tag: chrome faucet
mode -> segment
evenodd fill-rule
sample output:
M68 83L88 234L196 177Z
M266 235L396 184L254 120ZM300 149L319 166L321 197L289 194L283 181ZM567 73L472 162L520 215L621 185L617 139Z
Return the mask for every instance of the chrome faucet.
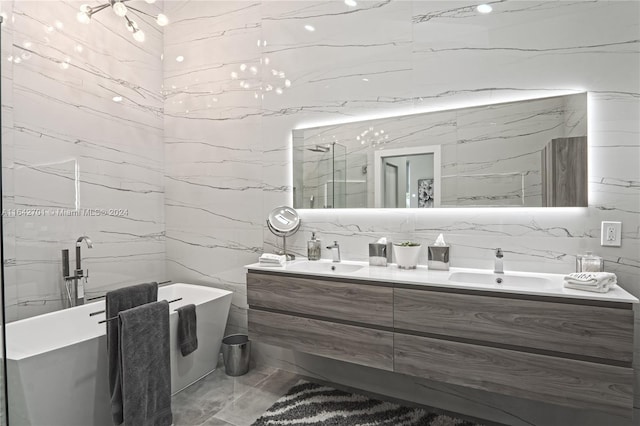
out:
M86 276L81 266L81 249L82 241L86 242L88 248L92 248L93 244L90 238L86 236L80 236L76 242L76 261L74 274L70 276L69 254L69 250L67 249L62 250L62 254L63 276L68 299L71 306L75 306L84 304L84 285L89 276L89 270L86 271Z
M334 240L334 244L326 247L327 249L331 250L332 255L333 259L333 262L341 262L340 249L338 242Z
M500 249L502 248L497 248L495 252L495 260L494 273L501 274L505 273L504 272L503 265L503 259L504 255L502 250Z

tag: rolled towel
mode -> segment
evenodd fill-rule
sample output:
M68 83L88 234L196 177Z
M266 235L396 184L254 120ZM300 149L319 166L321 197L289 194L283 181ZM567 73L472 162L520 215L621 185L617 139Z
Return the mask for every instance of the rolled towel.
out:
M176 309L178 313L178 343L182 355L186 356L193 352L198 348L197 327L196 306L193 304L189 304Z
M617 282L617 278L615 274L606 272L581 272L579 273L572 273L565 276L564 279L565 283L569 283L574 285L591 286L601 286L607 284L614 284Z

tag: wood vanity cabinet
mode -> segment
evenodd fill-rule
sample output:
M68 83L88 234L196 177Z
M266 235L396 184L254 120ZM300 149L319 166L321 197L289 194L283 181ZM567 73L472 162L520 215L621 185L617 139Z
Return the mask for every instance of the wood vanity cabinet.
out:
M247 297L249 305L249 332L252 338L259 341L296 350L391 371L393 367L393 304L393 289L385 286L362 285L346 282L278 274L247 273Z
M633 333L634 317L631 303L526 295L414 285L252 271L247 274L249 313L249 334L254 340L299 351L428 379L562 405L600 410L623 416L631 416L633 399Z

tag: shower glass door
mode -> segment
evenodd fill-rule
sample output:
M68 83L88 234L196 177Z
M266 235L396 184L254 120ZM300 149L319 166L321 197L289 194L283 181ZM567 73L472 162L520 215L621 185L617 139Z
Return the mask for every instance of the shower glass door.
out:
M7 423L8 415L6 399L6 389L7 385L6 374L6 355L5 332L5 276L6 254L4 241L6 228L5 209L10 206L5 203L4 179L5 165L10 162L5 162L4 146L6 139L7 129L10 129L7 118L11 118L11 99L7 97L8 93L1 88L11 87L10 83L5 82L5 78L10 78L12 74L12 62L2 59L0 69L0 103L1 107L0 116L0 164L2 164L2 172L0 175L0 206L2 209L2 219L0 222L0 258L2 261L2 267L0 271L0 340L1 347L0 380L0 426L5 426ZM11 38L5 35L9 34L8 26L3 23L3 19L10 2L1 2L2 8L0 18L0 44L1 50L0 57L5 59L8 55L4 54L11 51Z

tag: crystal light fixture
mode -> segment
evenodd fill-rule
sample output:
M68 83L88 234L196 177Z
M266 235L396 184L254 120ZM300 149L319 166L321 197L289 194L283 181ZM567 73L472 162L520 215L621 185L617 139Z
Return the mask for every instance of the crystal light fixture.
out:
M88 24L92 21L92 16L101 11L111 7L114 14L125 19L126 28L132 33L134 39L139 42L144 42L145 38L145 33L139 28L137 23L130 16L144 15L154 19L158 25L162 27L168 25L169 21L168 17L163 12L156 15L152 15L130 5L132 0L109 0L108 2L95 6L90 6L86 4L81 5L80 10L77 14L77 20L81 23ZM153 4L157 0L144 0L149 4Z
M265 93L272 92L281 95L292 86L292 82L287 77L285 71L276 69L271 64L270 58L265 56L260 58L259 64L249 65L242 63L237 70L230 73L231 80L239 80L240 89L253 90L255 99L265 99ZM264 40L258 40L257 46L266 47L268 41Z

